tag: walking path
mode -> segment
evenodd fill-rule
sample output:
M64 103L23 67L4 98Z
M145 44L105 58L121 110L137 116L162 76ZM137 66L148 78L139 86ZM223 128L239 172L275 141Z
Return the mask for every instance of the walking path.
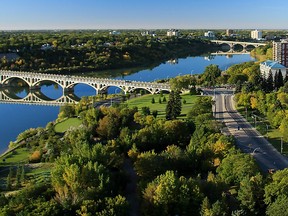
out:
M129 179L125 189L126 198L130 205L129 214L129 216L138 216L139 214L139 200L137 194L137 175L134 170L133 165L130 159L125 159L124 165L124 169L126 172Z

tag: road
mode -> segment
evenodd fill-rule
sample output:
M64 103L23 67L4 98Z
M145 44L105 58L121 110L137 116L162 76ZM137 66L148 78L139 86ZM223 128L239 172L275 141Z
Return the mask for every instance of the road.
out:
M222 131L223 133L233 135L236 139L236 144L242 151L246 153L250 153L255 159L261 170L265 172L269 169L281 170L288 167L288 158L283 156L257 131L253 128L251 124L236 111L233 101L233 91L222 88L216 88L215 90L209 89L204 89L204 92L209 95L212 95L215 101L215 105L213 107L213 111L214 115L218 121L224 122L226 126Z

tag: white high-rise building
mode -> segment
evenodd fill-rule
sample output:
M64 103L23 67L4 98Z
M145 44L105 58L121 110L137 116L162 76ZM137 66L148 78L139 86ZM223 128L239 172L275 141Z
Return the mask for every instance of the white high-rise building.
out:
M176 36L176 37L180 36L180 31L176 29L171 29L167 31L167 36L169 37Z
M258 40L262 39L262 31L256 30L252 31L251 32L251 38L254 39Z

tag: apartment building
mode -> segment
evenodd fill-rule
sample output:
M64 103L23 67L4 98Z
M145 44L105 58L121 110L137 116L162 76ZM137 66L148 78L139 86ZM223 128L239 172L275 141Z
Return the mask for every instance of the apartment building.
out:
M258 40L262 39L262 31L257 30L253 30L252 32L251 30L251 38L254 39Z
M273 60L278 62L286 67L288 67L288 40L282 40L279 42L273 42Z

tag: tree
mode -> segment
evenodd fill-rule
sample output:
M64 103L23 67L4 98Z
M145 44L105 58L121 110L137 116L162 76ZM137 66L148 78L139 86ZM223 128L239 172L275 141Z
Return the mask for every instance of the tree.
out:
M144 213L146 215L191 215L195 212L199 212L200 203L201 203L203 195L201 194L199 186L197 182L191 178L187 179L183 176L179 177L172 171L167 171L166 173L159 176L149 183L145 189L143 193L144 203L145 206Z
M242 153L238 152L232 153L232 152L225 158L224 158L222 162L216 170L219 176L222 180L228 184L239 184L244 178L249 177L249 178L255 175L258 171L257 165L252 157L252 156Z
M145 106L146 107L143 107L141 108L142 112L142 114L146 116L149 115L150 115L150 108ZM155 104L155 101L154 102Z
M283 86L284 86L284 82L283 75L281 70L279 70L278 75L277 79L278 78L277 82L278 86L277 89L278 89Z
M158 110L153 110L152 113L153 117L156 118L158 114Z
M268 216L271 216L288 215L288 207L287 209L288 197L285 195L279 195L275 201L276 202L271 203L267 208L266 213Z
M8 174L6 182L6 186L7 190L11 190L12 188L12 181L13 171L11 166L9 169L9 174Z
M99 120L99 124L96 130L98 134L104 138L108 139L108 140L118 136L120 131L120 115L115 112L111 112L103 118Z
M202 75L201 78L208 86L215 86L216 82L216 78L220 76L221 75L221 71L218 66L219 65L212 64L208 66L205 69L205 70Z
M267 88L267 92L272 92L274 90L274 86L273 83L274 83L272 71L270 70L268 74L268 76L266 80Z
M190 110L188 111L187 118L190 119L194 119L198 116L202 114L210 113L212 116L212 101L211 97L198 97L196 101L192 106Z
M278 171L272 175L272 182L271 182L265 186L265 198L264 200L267 205L270 205L276 201L279 196L284 196L288 197L288 169L287 168Z
M169 99L166 108L166 119L169 120L176 119L181 113L182 106L180 93L178 90L177 92L171 91L169 95Z
M240 202L240 206L244 209L251 213L251 214L258 215L263 208L264 206L263 197L264 199L264 188L263 190L264 184L263 177L259 174L250 178L248 176L243 179L240 183L240 187L239 189L237 198Z
M64 155L56 160L56 164L51 173L52 184L54 189L56 193L56 200L65 208L69 209L74 206L78 206L83 200L96 199L102 197L108 189L104 187L109 187L109 183L110 179L106 169L102 164L88 160L78 156L72 155Z
M60 109L59 116L57 117L62 118L73 117L75 114L75 110L73 106L69 104L65 104L65 105L60 107Z
M203 216L209 216L213 215L211 213L211 205L209 201L208 197L205 197L202 202L201 206L201 210L200 215Z

